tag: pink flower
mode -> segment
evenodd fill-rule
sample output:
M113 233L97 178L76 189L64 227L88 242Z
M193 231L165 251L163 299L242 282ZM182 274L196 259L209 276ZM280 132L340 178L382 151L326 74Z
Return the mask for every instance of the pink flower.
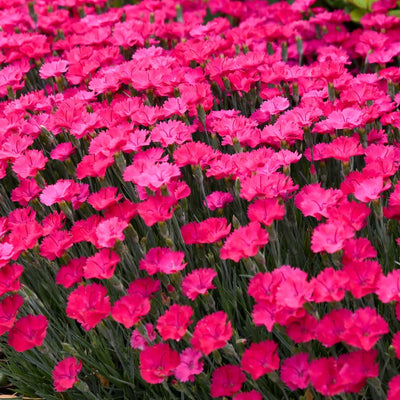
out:
M227 321L227 314L221 311L215 313L207 315L200 320L195 327L191 341L191 343L194 349L202 351L206 355L217 349L224 347L232 335L231 321Z
M60 230L55 230L46 237L42 241L40 245L40 255L50 260L53 260L62 256L68 248L70 248L73 244L72 238L70 233L66 231Z
M133 349L136 349L143 350L148 347L147 341L140 332L136 329L135 328L132 332L131 338L130 340L130 344Z
M385 191L391 187L391 181L384 183L384 180L382 176L367 178L360 181L355 181L353 184L354 190L354 194L355 198L363 202L368 202L380 198L380 194Z
M109 249L103 249L91 257L87 258L86 263L84 267L84 277L87 279L95 278L102 279L109 279L113 276L116 266L119 262L120 258L117 253Z
M352 313L350 310L343 308L336 310L332 310L321 319L316 330L316 339L322 343L325 347L330 347L337 343L341 342L346 331L346 326L352 318Z
M183 294L191 300L195 300L198 295L200 294L205 295L209 289L213 289L216 287L212 284L212 280L217 276L217 272L210 268L205 268L201 269L195 269L183 279L182 284L182 288Z
M278 344L269 340L258 343L252 343L249 348L245 350L242 357L241 364L242 369L250 374L254 380L258 379L262 376L279 368L280 359L277 352L278 348Z
M48 321L46 317L42 315L28 315L28 316L20 318L11 329L9 333L8 340L8 344L12 347L18 352L22 352L30 349L37 346L41 346L45 338L47 329Z
M154 191L169 183L173 181L173 179L179 177L181 174L180 169L176 165L166 162L162 163L152 164L149 163L143 171L138 170L137 166L133 164L127 167L124 172L123 177L124 181L128 182L132 182L138 185L143 187L147 187Z
M64 161L68 159L75 151L75 149L72 144L71 142L64 142L66 143L61 143L56 146L51 152L50 154L50 158L54 160Z
M278 305L295 309L299 309L307 302L312 301L312 293L313 289L311 284L308 281L308 274L298 268L294 268L289 266L281 266L277 271L282 272L282 279L276 293L275 298Z
M156 327L161 336L164 341L171 339L179 341L185 334L189 325L192 323L191 317L193 316L193 309L189 306L174 304L163 315L158 318Z
M54 212L50 214L42 220L43 234L43 236L47 236L56 231L60 230L64 227L65 223L65 218L66 218L65 214L61 211L60 212L54 211Z
M325 251L331 254L336 252L342 249L346 240L352 238L354 234L354 230L348 225L336 222L327 222L327 223L318 225L314 230L312 235L311 242L311 250L315 253Z
M231 365L225 365L218 368L213 372L211 384L211 396L214 398L224 396L232 396L242 388L242 384L246 381L246 377L239 366Z
M106 172L108 167L114 163L114 158L112 154L104 155L102 152L97 154L93 154L85 155L77 166L76 171L76 175L78 179L83 179L86 177L105 177Z
M306 353L300 353L288 358L283 361L281 367L281 378L284 383L292 390L301 389L305 389L308 385L310 381L310 372L309 374L310 365L308 361L309 355Z
M55 184L46 186L43 190L40 196L40 200L44 205L50 206L56 203L63 201L73 201L74 209L79 208L80 204L84 202L88 196L88 184L80 184L72 180L68 180L60 179Z
M83 329L87 331L93 328L102 320L110 314L111 308L109 297L107 295L107 289L102 285L94 283L86 286L81 286L74 290L68 297L66 312L68 317L75 319L82 324Z
M141 318L149 313L151 306L149 298L136 295L128 295L124 296L115 302L111 310L111 314L114 320L124 325L128 329L137 323Z
M118 187L104 187L106 188L101 188L98 192L91 194L88 199L88 203L94 208L99 211L107 208L116 204L120 200L122 199L122 195L118 191Z
M32 221L25 221L18 224L12 227L12 230L8 238L9 243L4 243L4 247L0 246L0 265L2 262L2 250L5 250L5 246L13 246L13 252L12 258L16 260L17 256L26 250L31 249L37 244L38 240L43 234L43 229L39 223L35 220Z
M250 392L243 392L239 393L232 398L235 400L262 400L262 396L261 393L260 393L255 390L251 390Z
M392 342L393 349L394 347L395 353L397 358L400 359L400 331L398 331L394 334Z
M343 196L343 194L340 190L330 189L324 190L319 183L314 183L316 184L307 185L302 188L296 196L295 201L295 206L302 211L305 216L312 216L319 220L323 217L328 217L329 215L328 211L330 207L334 207Z
M50 77L57 77L61 75L67 71L69 65L68 61L62 60L55 60L57 61L48 62L42 65L40 69L39 74L42 79L46 79Z
M344 250L343 257L343 263L344 265L350 262L360 260L361 261L367 258L373 258L377 257L377 252L368 239L360 237L361 238L356 238L350 239L346 241L343 250Z
M18 187L12 190L10 199L15 202L19 202L23 206L27 206L30 200L37 198L42 190L37 184L34 179L23 179Z
M240 196L246 200L251 201L254 197L269 198L275 198L280 197L285 199L292 192L298 189L298 185L295 185L290 177L278 172L274 172L266 175L252 175L241 180L241 185Z
M206 197L206 202L204 202L204 205L208 206L209 210L214 210L222 208L226 206L234 200L233 196L230 193L218 191L215 191Z
M351 320L345 321L345 327L346 329L342 337L345 342L352 346L360 348L367 351L371 350L372 348L383 335L389 332L389 326L383 317L378 314L376 310L369 307L356 310Z
M6 293L16 291L17 291L21 288L20 278L24 270L22 266L18 264L8 264L0 269L0 296L2 296Z
M388 276L381 275L376 283L376 289L375 291L378 296L379 300L384 303L388 303L392 301L400 301L400 270L396 269L391 272L386 275Z
M53 372L53 377L54 387L57 392L61 392L71 388L78 380L77 376L82 368L82 363L74 357L68 357L61 361L54 367Z
M24 154L19 156L14 162L12 168L15 173L21 178L26 179L26 178L35 176L38 171L45 169L46 163L49 159L43 155L42 151L36 150L29 150L24 151Z
M376 292L378 287L378 282L383 274L381 265L376 260L367 260L359 261L356 260L344 263L342 270L348 277L347 282L346 289L350 291L355 298L360 298L368 294Z
M149 276L144 278L140 278L130 283L128 288L127 293L131 295L142 295L140 296L151 298L152 294L160 290L161 286L160 281L151 279Z
M286 327L287 335L296 343L305 343L316 338L316 329L318 325L318 320L312 315L305 313L305 314L296 318L291 319L287 322Z
M251 257L256 255L261 247L265 246L268 242L269 235L260 225L258 222L252 222L248 225L237 229L229 235L221 249L220 254L222 259L231 259L238 263L243 258Z
M144 221L147 226L152 226L158 222L162 222L171 219L173 215L174 209L177 203L176 199L170 196L166 197L159 194L150 197L143 202L139 203L138 208L138 214L142 217Z
M140 354L140 364L139 366L141 375L144 380L149 383L154 384L162 383L167 377L173 375L176 368L180 362L179 352L171 349L167 343L161 343L145 349Z
M182 167L188 165L194 166L199 165L203 168L208 165L209 160L214 156L214 151L211 146L206 145L205 143L199 142L191 142L180 145L174 152L173 157L175 162L178 167Z
M172 144L179 145L192 140L192 134L196 131L196 127L192 125L189 126L180 121L172 120L165 121L158 123L151 132L151 138L152 142L159 142L163 147L167 147Z
M186 382L189 381L194 382L194 376L203 372L204 362L200 360L203 354L199 351L191 348L186 348L188 349L184 349L180 355L180 361L179 365L175 368L175 377L182 382Z
M124 230L128 225L128 222L122 220L117 217L113 217L104 220L97 225L96 230L97 242L99 246L104 247L110 248L114 246L117 240L122 241L125 239Z
M16 317L19 309L23 303L23 298L17 294L12 295L4 298L0 303L0 335L2 335L10 329L11 329L15 322Z
M338 394L343 391L346 384L341 378L337 366L337 361L333 356L328 358L323 358L311 361L309 372L311 377L311 382L317 392L325 396L332 396ZM349 381L350 377L346 380Z
M251 222L258 222L266 226L270 226L276 220L282 220L285 214L285 209L284 205L277 199L258 199L248 206L248 217Z
M389 384L389 388L388 393L387 400L396 400L399 398L400 394L400 375L396 375L390 380Z
M168 274L172 274L184 269L187 263L182 263L185 256L183 252L177 251L173 251L168 248L155 247L157 248L151 248L147 253L144 259L139 262L139 268L147 271L150 276L158 272L162 272Z
M205 220L198 223L196 222L190 222L189 224L182 226L181 230L182 238L186 244L197 244L212 243L217 242L222 239L229 235L232 226L227 224L227 220L224 218L209 218Z
M145 326L145 333L143 334L141 333L136 329L133 330L130 343L132 348L135 349L143 350L148 347L148 344L156 339L156 333L152 324L150 323L146 323Z
M311 279L311 284L313 287L313 296L314 302L318 303L323 302L336 302L340 301L344 298L349 277L346 273L342 271L338 271L333 268L325 268L316 277Z
M81 281L84 275L84 267L86 263L87 257L81 257L77 259L72 259L68 264L61 267L56 276L56 283L65 287L68 288Z

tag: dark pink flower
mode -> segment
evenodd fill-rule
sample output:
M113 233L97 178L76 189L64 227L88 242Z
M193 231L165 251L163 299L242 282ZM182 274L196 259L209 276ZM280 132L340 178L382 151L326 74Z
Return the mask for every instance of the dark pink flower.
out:
M99 211L114 205L120 200L122 199L122 195L118 191L118 187L107 187L99 189L99 191L90 195L87 201L94 208Z
M95 278L102 279L109 279L113 276L116 266L119 262L120 258L117 253L109 249L102 249L97 253L93 256L87 258L86 263L84 267L84 277L87 279Z
M152 294L160 290L161 286L159 279L154 280L150 277L141 278L137 279L129 284L127 291L128 294L133 295L142 295L140 296L151 298Z
M181 227L181 232L183 240L187 244L197 244L212 243L217 242L222 239L229 235L232 226L227 224L227 220L224 218L209 218L198 223L196 222L191 222Z
M111 308L109 297L107 295L107 289L102 285L94 283L86 286L81 286L74 290L68 297L66 312L68 317L75 319L82 324L83 329L87 331L93 328L102 320L110 314Z
M171 219L175 208L177 203L176 199L170 196L166 197L158 194L150 197L148 199L138 204L138 208L137 209L139 214L143 219L147 226L152 226L158 222L162 222Z
M205 204L210 210L214 210L222 208L226 206L234 200L233 196L230 193L218 191L215 191L206 197L206 202L204 202L204 206Z
M360 348L367 351L371 350L372 348L383 335L389 332L389 326L385 319L379 315L375 309L368 307L364 308L358 309L353 315L351 320L345 320L345 331L342 337L343 340L350 345Z
M276 220L282 220L285 214L285 209L284 204L277 199L270 199L256 199L253 203L249 205L247 213L250 221L253 222L258 222L266 226L270 226Z
M156 327L161 336L164 341L171 339L179 341L185 334L189 325L192 323L191 317L193 316L193 309L189 306L174 304L161 316L158 318Z
M167 377L173 375L176 368L180 362L179 352L171 349L167 343L161 343L145 349L140 354L140 364L139 366L141 375L144 380L149 383L154 384L162 383Z
M400 394L400 375L396 375L390 380L389 384L389 388L388 393L387 400L396 400L399 398Z
M256 255L261 247L265 246L268 242L269 236L267 232L262 228L258 222L252 222L246 226L238 228L229 235L220 251L221 257L223 259L231 259L238 263L243 258L251 257Z
M280 359L277 352L278 348L278 344L269 340L258 343L252 343L249 348L245 350L242 357L241 364L242 369L250 374L255 381L265 374L269 373L279 368Z
M4 298L0 303L0 335L2 335L6 332L11 329L15 322L17 314L19 309L23 303L23 298L17 294L12 295Z
M21 285L20 278L24 270L22 266L18 264L9 264L0 268L0 296L2 296L6 293L20 290Z
M77 376L82 368L82 362L78 360L74 357L68 357L61 361L54 367L52 375L53 377L54 387L57 392L61 392L66 390L72 388L78 380Z
M243 392L239 393L232 398L235 400L262 400L262 396L261 393L260 393L255 390L251 390L250 392Z
M19 186L12 190L10 199L15 202L19 202L23 206L27 206L32 199L37 198L42 190L37 184L34 179L24 179L20 182Z
M346 287L346 289L352 293L354 297L358 299L368 294L376 292L378 288L378 282L383 274L381 265L376 260L365 260L359 261L355 260L351 262L346 262L342 270L348 277Z
M305 389L308 385L310 381L310 365L308 361L309 357L308 353L300 353L288 358L287 358L282 362L281 369L281 379L290 389L294 390L301 389Z
M111 314L114 320L124 325L127 329L131 327L137 323L141 318L149 313L151 306L149 298L136 295L128 295L124 296L115 302L111 310Z
M246 380L246 377L239 366L231 365L225 365L218 368L213 372L211 384L211 396L214 398L224 396L232 396L241 389L243 384Z
M184 269L187 263L182 263L185 256L183 252L177 251L173 251L168 248L155 247L157 248L151 248L147 253L144 259L139 262L139 269L146 270L149 275L152 275L158 272L162 272L168 274L172 274Z
M37 346L41 346L45 338L47 330L48 321L46 317L42 315L29 315L19 319L10 330L8 338L8 344L18 352L22 352Z
M183 279L182 284L182 288L183 294L192 300L195 300L198 295L201 294L203 295L207 293L209 289L213 289L216 287L212 284L212 280L217 276L217 272L210 268L205 268L201 269L195 269Z
M65 287L68 288L81 281L84 275L84 267L86 264L87 257L81 257L77 259L72 259L68 264L61 267L56 276L56 283Z
M217 349L224 347L232 335L231 321L227 321L227 314L221 311L203 317L198 323L197 323L192 336L191 343L194 349L202 351L206 355Z
M53 260L62 256L68 248L70 248L73 244L72 238L70 233L66 231L62 230L56 230L51 232L48 236L43 239L40 245L40 255L50 260Z

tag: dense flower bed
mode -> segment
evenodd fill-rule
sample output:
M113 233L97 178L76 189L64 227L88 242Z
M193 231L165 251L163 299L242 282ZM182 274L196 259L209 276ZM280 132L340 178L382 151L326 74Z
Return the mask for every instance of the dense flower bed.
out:
M242 400L337 397L397 400L400 396L400 284L399 255L400 187L398 183L400 158L400 66L400 26L398 18L386 15L393 2L381 0L355 30L344 11L329 12L307 0L269 4L264 1L143 1L132 6L97 0L66 0L46 1L0 0L0 97L0 330L3 356L0 367L17 393L51 399L192 399L226 397Z

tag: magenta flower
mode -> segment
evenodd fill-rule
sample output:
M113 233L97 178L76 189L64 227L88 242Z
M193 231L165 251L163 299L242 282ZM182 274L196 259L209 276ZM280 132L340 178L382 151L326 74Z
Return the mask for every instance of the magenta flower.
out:
M42 315L29 315L19 319L10 330L8 338L8 344L19 352L23 352L37 346L41 346L45 338L47 330L48 321L46 317Z
M75 319L82 324L83 329L87 331L94 328L96 325L110 314L111 308L109 297L107 295L107 289L103 286L94 282L93 284L85 286L81 286L74 290L68 297L66 312L68 317Z
M82 362L78 360L74 357L67 357L56 365L53 370L53 374L54 387L57 392L64 391L73 387L78 380L77 376L82 368Z

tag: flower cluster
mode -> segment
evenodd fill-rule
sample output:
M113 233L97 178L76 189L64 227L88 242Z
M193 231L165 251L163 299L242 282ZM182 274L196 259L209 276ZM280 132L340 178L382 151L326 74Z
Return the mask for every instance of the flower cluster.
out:
M9 367L3 366L18 391L33 387L31 395L54 397L54 392L71 390L71 399L91 391L91 398L134 398L133 389L150 397L224 397L259 400L269 392L275 398L333 396L349 392L357 396L396 399L400 392L400 381L396 371L396 358L400 358L400 271L397 266L400 255L400 133L400 52L399 25L395 17L387 15L391 2L380 0L355 30L344 10L328 11L307 0L269 4L264 1L145 0L132 5L122 1L88 0L0 1L0 304L0 335ZM24 377L12 376L36 358L44 364ZM22 381L40 373L41 387Z

